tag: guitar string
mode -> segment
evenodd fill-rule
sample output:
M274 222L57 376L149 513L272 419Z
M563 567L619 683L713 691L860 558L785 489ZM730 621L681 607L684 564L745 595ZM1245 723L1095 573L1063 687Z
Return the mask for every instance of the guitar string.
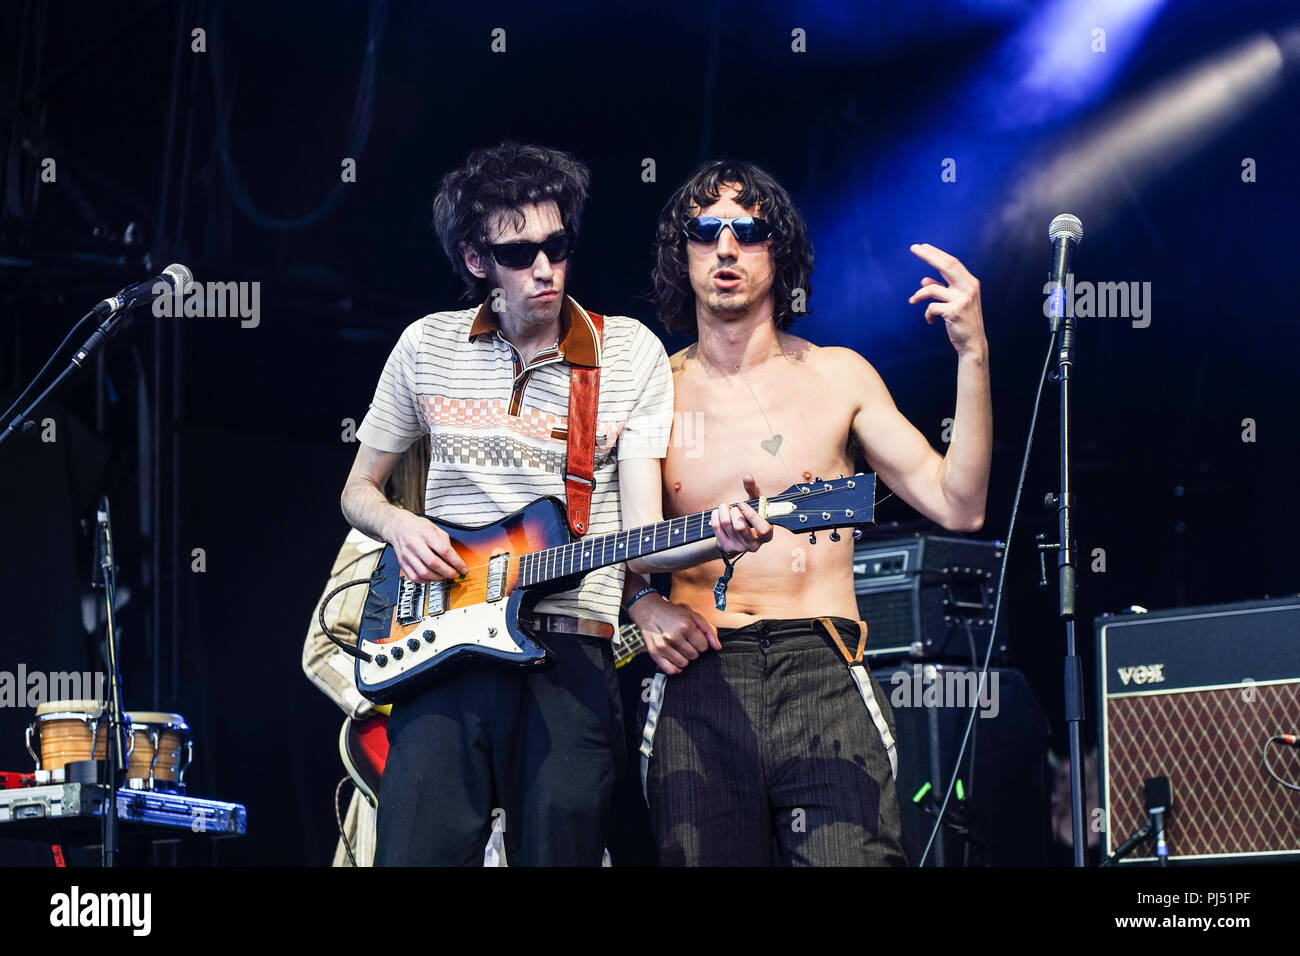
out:
M665 521L630 529L603 533L596 537L605 539L614 538L618 535L625 534L630 535L634 533L639 535L647 529L665 525L671 530L672 522L683 521L687 523L683 527L689 531L689 521L711 515L712 511L703 511L666 520ZM451 578L436 578L435 581L443 581L464 586L472 582L476 583L490 573L491 561L469 566L466 574ZM524 560L531 558L536 560L536 556L550 552L554 552L554 558L562 562L566 559L558 553L567 548L578 550L584 545L592 545L596 539L588 539L584 541L578 541L533 552L528 552L520 556L520 567ZM783 500L780 495L768 499L769 503ZM704 524L701 520L701 536L698 540L704 540L707 536L703 534ZM652 544L657 537L656 533L649 534ZM753 506L757 502L751 499L749 503ZM619 561L613 561L606 564L617 564ZM601 548L608 547L602 543ZM415 582L419 583L435 583L433 582ZM617 541L614 548L618 549ZM666 547L659 550L669 550ZM681 545L672 545L676 548ZM583 555L588 558L591 555ZM554 580L554 577L547 580ZM645 553L641 552L638 556Z
M689 530L689 521L711 515L712 511L702 511L635 528L604 533L596 537L606 539L623 534L640 534L646 529L666 524L670 529L673 522L684 521L688 523L684 526ZM464 585L472 581L476 581L486 576L490 571L491 561L469 566L466 574L452 578L439 578L435 580ZM520 556L520 561L553 551L557 560L564 560L558 553L566 548L579 549L583 544L590 545L596 539L588 539L524 554ZM782 501L781 495L768 498L769 502ZM701 521L701 538L696 540L704 540L703 529L705 525ZM658 536L652 533L650 536L652 541ZM750 499L751 507L758 502ZM435 583L433 582L416 582L420 583Z
M456 583L462 583L472 578L481 576L489 570L491 566L491 561L469 566L466 575L450 578L435 579ZM521 560L550 552L558 552L566 548L576 548L584 544L591 544L595 539L589 539L585 541L580 541L532 552L527 552L520 556ZM654 527L653 524L636 528L602 533L596 538L609 538L617 535L639 533L645 528ZM671 525L672 522L698 518L702 515L706 516L711 515L712 511L705 511L670 519L655 524ZM421 583L434 583L432 582L417 582ZM768 501L778 500L773 498Z

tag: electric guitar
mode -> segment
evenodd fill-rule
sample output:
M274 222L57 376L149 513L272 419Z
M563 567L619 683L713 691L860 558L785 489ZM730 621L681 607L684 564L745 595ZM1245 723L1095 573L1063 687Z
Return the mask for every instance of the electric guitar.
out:
M377 807L377 798L385 767L389 746L387 735L388 716L378 713L360 720L346 717L339 736L339 751L344 766L356 787L371 805ZM612 640L615 666L621 668L646 650L644 639L636 624L629 623L622 626Z
M421 688L451 668L474 661L537 669L552 663L549 652L527 630L532 608L542 596L571 588L590 571L711 538L710 510L631 529L571 539L561 501L547 496L494 523L475 528L435 521L470 570L459 578L416 583L403 575L392 547L387 545L371 578L357 646L355 676L358 690L374 703L387 703ZM859 475L796 484L778 495L747 502L771 524L798 533L847 528L874 523L875 475Z

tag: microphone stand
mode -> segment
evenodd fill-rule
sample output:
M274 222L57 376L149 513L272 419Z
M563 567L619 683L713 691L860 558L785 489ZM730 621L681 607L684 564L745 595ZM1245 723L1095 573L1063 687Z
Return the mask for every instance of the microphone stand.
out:
M110 676L107 730L112 739L107 745L105 773L108 778L107 800L102 825L101 865L110 868L116 863L118 836L118 786L127 771L121 681L117 658L115 614L115 573L108 499L101 496L97 524L96 540L99 546L98 574L92 574L92 586L102 586L105 592L106 628L106 655ZM147 287L152 290L165 277L178 297L191 286L193 275L183 266L174 263L157 279L131 286L97 305L81 319L56 351L56 355L77 330L93 318L100 318L100 324L70 359L68 364L41 394L23 409L22 404L44 375L44 368L0 418L0 444L17 432L30 432L36 424L31 416L50 394L101 350L125 323L131 310L152 300L142 291ZM15 409L21 409L7 425L3 420ZM91 758L95 756L96 741L91 741Z
M121 689L121 677L117 662L115 616L115 571L108 498L101 497L97 525L97 539L100 543L98 567L102 576L102 586L105 594L107 663L109 668L108 731L110 738L105 764L108 788L106 805L102 822L101 866L114 867L117 855L118 831L117 803L119 782L125 776L126 766L125 746L123 736L124 725ZM97 579L91 584L101 584Z
M1113 865L1129 853L1140 844L1151 836L1153 831L1151 821L1149 820L1140 827L1110 855L1102 860L1099 866L1103 867Z
M1055 380L1059 383L1060 403L1059 430L1060 434L1059 457L1060 492L1046 497L1048 507L1056 507L1058 515L1058 542L1044 543L1040 534L1037 546L1041 556L1048 550L1057 550L1060 619L1064 622L1066 633L1066 654L1064 664L1064 706L1069 735L1071 798L1074 867L1086 866L1086 853L1084 797L1084 759L1082 743L1082 725L1084 717L1084 699L1082 665L1077 652L1075 628L1077 566L1071 519L1073 499L1070 489L1070 378L1074 361L1074 320L1072 304L1065 304L1065 288L1059 287L1051 292L1050 307L1051 331L1059 337ZM1067 244L1062 242L1057 261L1064 255ZM1057 269L1064 279L1065 271Z
M110 313L70 360L68 365L45 390L0 431L0 444L17 431L26 432L36 426L31 417L48 396L58 389L66 379L83 366L118 330L127 314L126 309ZM15 406L19 405L34 385L35 380L15 402ZM84 322L96 313L92 310L80 322Z

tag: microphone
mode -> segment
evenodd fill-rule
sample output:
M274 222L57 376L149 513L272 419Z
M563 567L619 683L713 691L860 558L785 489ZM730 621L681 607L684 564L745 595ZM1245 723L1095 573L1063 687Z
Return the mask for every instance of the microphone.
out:
M116 333L125 313L141 305L151 302L160 295L182 294L193 284L193 276L189 269L179 263L172 263L160 275L126 287L115 295L98 303L88 315L95 314L103 318L102 323L73 356L71 362L79 368L110 338ZM169 286L167 290L160 292L155 291L159 283Z
M1169 779L1164 776L1146 779L1144 785L1146 810L1150 816L1156 843L1156 856L1160 866L1165 866L1168 862L1168 848L1165 831L1165 817L1172 804L1172 793Z
M1049 283L1051 290L1049 301L1049 316L1054 330L1065 314L1065 283L1070 271L1070 262L1073 250L1083 239L1083 229L1081 221L1075 216L1070 214L1060 214L1053 219L1049 226L1049 239L1054 245L1053 263Z
M151 301L159 294L174 294L178 291L184 293L193 282L193 276L190 270L182 264L172 263L159 275L126 287L113 296L103 300L94 307L94 311L105 318L123 311L128 311ZM160 293L156 291L156 287L160 282L170 286L169 290Z

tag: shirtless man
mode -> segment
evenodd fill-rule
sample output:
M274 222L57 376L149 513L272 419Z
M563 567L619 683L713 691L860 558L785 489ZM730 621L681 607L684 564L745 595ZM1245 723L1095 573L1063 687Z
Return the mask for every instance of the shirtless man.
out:
M725 568L721 559L672 573L672 601L647 595L639 612L659 624L646 630L648 648L660 669L647 707L641 766L662 863L682 865L827 865L902 864L892 717L886 695L861 664L860 628L853 586L851 535L818 534L816 543L777 528L772 543L736 564L722 610L715 607L713 587ZM677 428L692 425L698 441L672 440L664 466L664 504L669 517L700 511L724 499L740 478L772 495L797 482L855 472L855 442L879 481L913 507L948 530L975 531L983 525L991 452L990 387L978 282L957 259L928 244L910 246L942 278L924 277L908 302L928 302L925 320L942 319L957 356L957 397L951 443L942 457L899 411L873 365L847 348L818 347L786 331L810 290L812 252L804 225L784 189L762 170L745 163L716 162L705 165L673 195L660 217L655 282L661 317L670 330L696 330L698 342L672 358Z

